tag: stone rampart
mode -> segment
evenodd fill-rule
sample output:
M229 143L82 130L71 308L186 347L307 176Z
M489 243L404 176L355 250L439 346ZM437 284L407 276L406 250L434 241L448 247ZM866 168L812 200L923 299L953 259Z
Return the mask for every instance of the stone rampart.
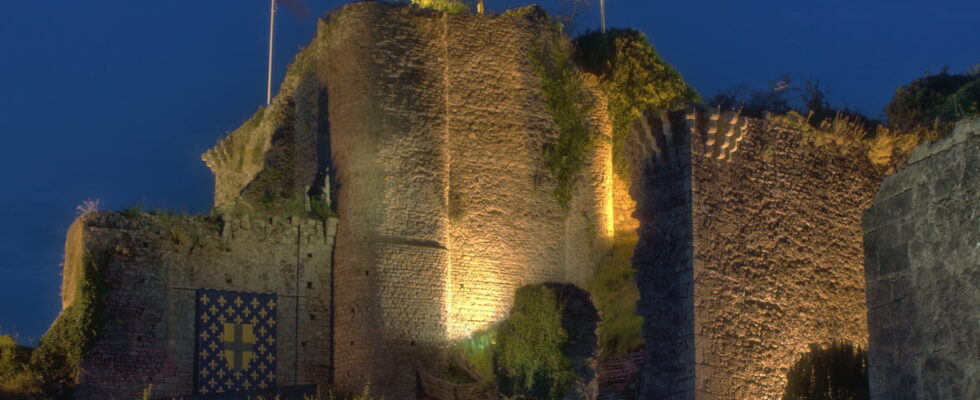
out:
M277 332L277 385L284 386L313 383L328 384L331 368L330 261L337 219L326 221L294 217L173 217L111 213L92 213L81 217L71 228L66 252L78 256L65 260L66 306L72 298L70 286L86 253L101 255L100 273L108 284L103 306L105 321L94 348L82 363L74 395L79 399L137 398L151 383L157 396L177 396L193 394L195 367L195 290L202 288L277 294L279 298Z
M885 179L872 207L864 216L864 241L865 245L869 339L869 379L872 399L957 399L980 398L980 278L980 119L959 122L952 137L940 142L920 145L912 154L907 167Z

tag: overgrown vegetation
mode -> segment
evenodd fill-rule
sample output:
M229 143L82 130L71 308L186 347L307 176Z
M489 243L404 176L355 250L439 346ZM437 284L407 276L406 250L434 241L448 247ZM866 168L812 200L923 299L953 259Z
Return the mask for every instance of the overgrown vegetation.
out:
M793 87L789 77L783 76L770 91L755 89L745 98L745 87L740 87L720 92L709 100L708 105L725 109L735 109L750 117L769 117L774 123L801 131L804 140L817 146L846 154L863 155L873 164L888 172L894 170L921 142L938 140L949 133L957 120L977 114L980 109L980 79L963 75L951 75L944 73L917 79L908 85L900 88L886 110L889 120L887 124L872 119L846 107L833 107L817 81L810 79L805 81L803 87ZM795 91L800 91L801 106L793 107L786 94Z
M497 338L494 355L494 367L498 388L502 395L523 398L548 399L561 399L576 379L570 361L562 352L562 348L569 339L561 324L562 312L556 293L550 288L540 285L522 287L517 290L513 307L508 318L500 323Z
M599 77L608 101L608 113L613 129L614 171L624 177L629 176L629 165L625 141L629 136L634 121L640 117L645 110L671 110L681 108L700 101L700 95L684 81L679 73L659 56L644 34L634 29L610 29L606 33L589 32L576 39L575 61L581 68Z
M972 82L968 83L947 98L943 105L937 108L937 118L941 121L954 121L965 118L980 116L980 77L976 77Z
M892 100L885 109L891 127L895 129L906 130L916 127L927 127L937 125L947 125L966 115L962 110L957 110L957 105L965 105L964 110L980 102L980 77L963 74L949 74L945 69L938 74L917 78L907 85L898 88ZM966 92L960 92L970 83L974 84Z
M825 348L815 344L810 345L810 351L792 366L787 374L787 385L782 400L864 400L869 398L869 389L867 369L867 351L849 344L834 343Z
M432 9L449 13L461 13L468 12L469 8L464 2L457 0L411 0L412 4L416 5L422 8Z
M40 394L40 379L34 371L28 367L31 356L31 348L18 345L14 337L7 335L0 335L0 397L8 396L12 398L19 396L25 397Z
M550 173L558 182L553 194L560 205L567 209L577 177L585 162L586 153L594 145L594 139L586 126L586 118L590 111L590 106L586 103L583 77L577 68L572 64L571 53L571 43L561 32L561 24L552 21L552 28L544 33L539 42L539 46L533 49L531 56L535 72L540 76L547 108L557 126L559 134L556 140L545 145L543 152L545 162Z
M805 116L796 111L790 111L784 114L773 114L770 120L775 123L799 131L805 141L819 147L826 148L843 153L866 157L872 164L889 171L894 169L899 161L910 154L919 143L928 140L936 140L940 137L938 130L921 127L915 127L906 131L897 131L886 126L878 124L874 125L863 123L859 119L840 113L830 118L825 119L815 127L813 123L813 112Z
M109 260L109 252L85 253L81 270L77 277L77 295L73 303L64 309L51 327L40 340L39 346L34 351L17 345L11 336L0 336L0 394L12 396L41 396L56 397L64 394L64 383L73 381L77 377L80 363L96 343L100 331L106 320L103 308L104 296L108 289L103 273Z
M496 386L496 377L494 369L494 359L493 355L496 350L497 327L495 326L474 333L469 337L452 344L451 353L458 357L451 360L450 379L454 376L460 376L464 379L471 378L465 369L469 369L471 373L477 375L481 389L490 390ZM457 365L464 362L466 365Z
M636 241L636 236L619 235L610 251L603 260L593 278L584 284L584 288L590 293L597 308L604 319L599 326L599 344L602 357L624 355L642 348L644 344L641 330L643 319L635 313L635 305L639 298L639 293L633 278L635 271L632 266L631 259Z

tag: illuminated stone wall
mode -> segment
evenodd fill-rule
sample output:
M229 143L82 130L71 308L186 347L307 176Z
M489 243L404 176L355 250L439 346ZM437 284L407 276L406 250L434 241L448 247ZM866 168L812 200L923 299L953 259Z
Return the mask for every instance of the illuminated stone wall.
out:
M662 136L658 140L665 153L659 163L648 157L638 204L641 228L634 264L641 296L638 312L645 317L646 357L643 392L648 398L683 399L778 399L782 394L787 370L811 344L842 340L863 346L867 343L862 245L860 223L861 211L869 207L880 178L863 156L816 148L801 141L801 133L753 120L737 152L718 160L718 151L708 151L705 134L712 129L710 117L700 116L693 131L686 129L685 115L677 114L671 119L676 145L667 147ZM715 132L731 132L725 118L716 119Z
M516 287L548 281L579 282L589 278L612 233L611 161L607 139L591 151L568 210L563 210L552 195L555 185L542 158L543 145L558 135L529 58L533 43L547 26L536 11L498 17L470 14L451 15L373 1L346 5L323 22L316 45L320 78L327 89L332 150L337 176L338 210L341 216L336 252L336 384L351 390L369 381L388 398L410 398L416 389L416 369L437 368L444 359L440 351L447 341L486 327L507 313ZM605 114L591 115L589 124L596 136L609 136ZM604 110L593 81L588 96Z
M636 203L633 197L630 193L630 184L624 179L614 175L613 184L613 198L614 210L612 214L614 218L615 232L631 236L636 234L636 231L639 227L639 222L633 215L636 209Z
M952 137L937 143L921 145L910 157L909 166L884 180L875 202L864 218L869 337L869 378L872 399L980 399L980 273L980 126L980 119L959 122Z
M74 223L68 234L65 265L66 307L76 296L77 286L68 284L78 277L84 254L104 258L105 262L97 264L108 283L104 306L105 323L91 352L81 364L74 399L139 398L146 387L152 383L154 395L164 397L193 394L195 367L195 290L200 288L277 294L277 385L328 384L331 367L330 287L330 262L337 219L325 221L301 218L221 217L164 217L123 215L118 213L102 212L83 216Z

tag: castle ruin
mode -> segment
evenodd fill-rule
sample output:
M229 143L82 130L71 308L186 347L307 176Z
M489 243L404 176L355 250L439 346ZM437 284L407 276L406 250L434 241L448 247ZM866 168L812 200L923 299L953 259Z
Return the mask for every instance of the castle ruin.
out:
M107 321L77 380L76 398L134 397L150 383L160 396L179 396L254 382L248 379L211 385L205 375L226 370L201 368L216 355L201 350L203 319L218 315L193 311L218 298L247 304L228 308L228 318L275 309L274 332L246 335L271 320L223 322L227 343L276 342L264 351L223 356L238 360L267 359L275 386L317 384L357 390L368 381L387 398L414 398L419 371L445 365L445 344L491 325L508 313L515 288L542 282L581 283L590 278L616 232L638 232L639 238L634 259L646 343L641 385L644 398L691 399L775 399L781 394L787 370L811 344L839 339L866 346L868 325L865 306L861 212L871 206L881 175L862 158L825 151L804 142L794 129L725 112L652 114L639 121L631 139L635 164L631 182L614 175L605 97L591 78L581 95L593 104L586 125L598 144L590 149L568 205L559 204L541 150L558 135L528 54L542 36L550 33L546 17L535 7L500 15L450 14L372 1L348 4L321 21L315 40L297 56L276 99L202 157L215 176L214 213L204 218L125 213L86 214L72 226L66 248L64 303L72 305L77 280L95 265L110 286L103 298ZM275 306L246 305L258 295L275 297Z

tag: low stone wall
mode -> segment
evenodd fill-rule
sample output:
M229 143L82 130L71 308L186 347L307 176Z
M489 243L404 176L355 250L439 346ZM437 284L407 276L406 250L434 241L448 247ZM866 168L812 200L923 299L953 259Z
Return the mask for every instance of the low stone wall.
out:
M331 278L330 261L337 220L322 221L297 217L165 217L105 212L87 214L74 223L70 231L68 254L80 260L83 254L101 254L104 261L99 267L109 287L104 299L105 324L92 351L82 363L75 393L76 399L138 398L146 386L153 384L155 396L177 396L193 394L195 363L195 290L202 288L275 294L279 296L277 332L278 386L302 384L328 384L331 368ZM66 283L81 265L75 262L66 262ZM73 294L66 290L66 303L70 303Z
M864 226L869 333L869 376L872 399L980 399L980 119L958 123L953 136L937 143L920 145L912 154L907 167L884 180L873 207L864 215Z

